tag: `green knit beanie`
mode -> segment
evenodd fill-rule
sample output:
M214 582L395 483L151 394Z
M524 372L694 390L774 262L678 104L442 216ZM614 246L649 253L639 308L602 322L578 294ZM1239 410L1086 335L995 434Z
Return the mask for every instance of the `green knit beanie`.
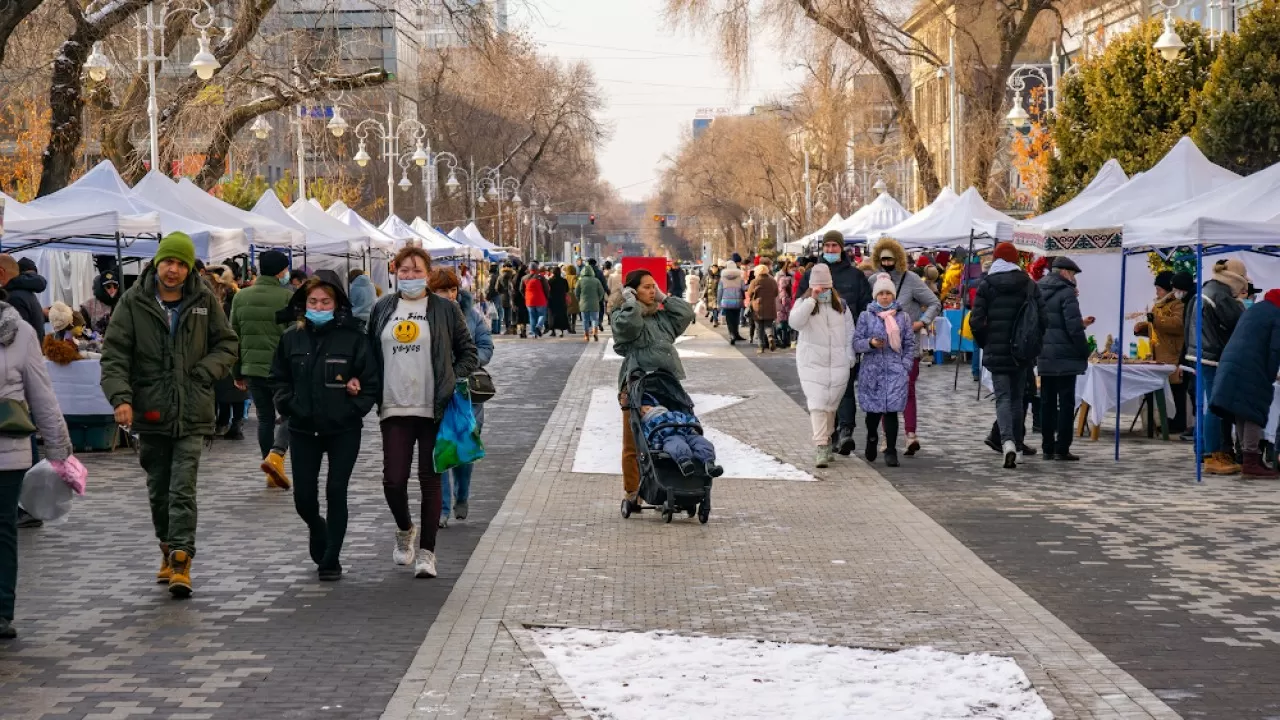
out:
M173 232L163 237L159 244L157 252L153 259L153 263L158 266L164 259L175 259L185 264L190 269L194 268L196 263L196 255L194 243L188 234L180 232Z

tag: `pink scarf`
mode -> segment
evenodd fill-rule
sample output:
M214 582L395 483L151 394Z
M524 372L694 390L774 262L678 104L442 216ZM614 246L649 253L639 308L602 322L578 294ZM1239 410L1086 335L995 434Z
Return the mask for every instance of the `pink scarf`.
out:
M902 343L900 329L896 321L896 308L876 313L884 321L890 347L896 352L902 352Z

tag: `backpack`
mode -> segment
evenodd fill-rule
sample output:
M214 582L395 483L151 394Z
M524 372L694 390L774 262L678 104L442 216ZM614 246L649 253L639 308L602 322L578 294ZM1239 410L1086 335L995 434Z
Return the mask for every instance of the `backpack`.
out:
M1022 366L1033 365L1041 353L1045 331L1035 301L1036 284L1032 281L1026 297L1015 318L1011 329L1010 342L1011 353L1015 362Z

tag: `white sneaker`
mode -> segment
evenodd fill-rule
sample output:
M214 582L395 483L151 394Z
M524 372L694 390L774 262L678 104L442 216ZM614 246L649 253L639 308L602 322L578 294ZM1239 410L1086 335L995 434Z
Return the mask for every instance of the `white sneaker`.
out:
M396 545L393 555L393 561L398 565L408 565L412 563L415 557L416 543L418 535L418 528L415 526L407 531L396 531Z
M415 566L415 576L418 578L435 578L437 575L435 553L427 550L420 550L417 555Z

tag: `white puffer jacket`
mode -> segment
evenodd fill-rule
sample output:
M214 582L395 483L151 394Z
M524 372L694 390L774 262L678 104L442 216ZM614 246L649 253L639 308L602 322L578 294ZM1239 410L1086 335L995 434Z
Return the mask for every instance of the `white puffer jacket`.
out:
M13 307L0 301L0 398L18 400L27 403L33 421L44 440L45 456L51 460L65 460L72 452L70 436L57 400L35 332ZM0 470L26 470L32 466L31 440L25 436L21 438L0 436Z
M816 301L812 296L795 302L787 321L799 334L796 358L798 373L809 411L835 412L838 408L849 380L849 370L857 359L851 347L855 328L853 316L845 306L842 313L836 313L830 304L823 304L816 315L812 314Z

